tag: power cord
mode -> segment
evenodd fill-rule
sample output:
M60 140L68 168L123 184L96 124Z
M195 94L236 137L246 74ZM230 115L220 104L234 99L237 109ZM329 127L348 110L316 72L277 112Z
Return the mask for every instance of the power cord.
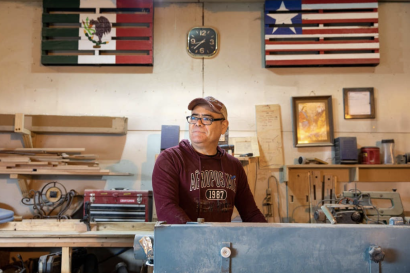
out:
M275 180L277 191L277 196L278 210L279 222L282 223L282 219L280 211L280 199L279 186L279 182L277 178L273 175L271 175L268 179L268 187L266 191L266 197L263 199L262 204L263 207L267 207L267 213L265 213L265 217L273 217L272 206L273 204L271 199L271 195L272 191L270 187L270 178L272 178L272 176Z

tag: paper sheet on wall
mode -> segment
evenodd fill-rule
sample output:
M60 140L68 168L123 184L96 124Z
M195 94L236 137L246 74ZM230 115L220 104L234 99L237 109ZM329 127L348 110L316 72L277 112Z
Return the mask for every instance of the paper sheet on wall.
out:
M348 103L349 107L348 114L351 115L367 115L371 114L370 93L368 92L349 92L348 95Z
M252 153L253 155L251 156L255 157L259 157L259 152L258 141L256 137L232 137L234 138L229 138L229 143L234 145L234 148L235 156L239 156L242 154Z
M283 157L283 144L282 137L281 118L280 105L276 104L270 105L256 105L256 114L257 136L259 144L260 156L259 161L259 165L261 169L272 168L277 168L283 166L284 162Z

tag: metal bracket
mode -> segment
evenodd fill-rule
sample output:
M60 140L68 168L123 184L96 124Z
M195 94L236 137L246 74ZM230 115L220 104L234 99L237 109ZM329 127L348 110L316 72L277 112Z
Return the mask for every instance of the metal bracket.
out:
M231 243L229 242L222 242L221 245L220 256L221 254L221 273L230 273L231 271L230 265L231 263Z

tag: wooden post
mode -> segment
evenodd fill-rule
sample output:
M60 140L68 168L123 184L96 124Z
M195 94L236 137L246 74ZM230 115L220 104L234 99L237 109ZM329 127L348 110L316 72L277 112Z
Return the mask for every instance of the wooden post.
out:
M70 247L62 247L62 254L61 273L71 273L71 264L72 252L72 248Z
M20 113L17 113L15 116L15 123L14 132L21 134L23 138L24 146L24 147L29 148L33 148L32 138L32 134L30 130L24 128L24 114Z
M10 178L13 179L18 179L18 183L23 197L25 198L29 198L29 190L27 182L29 180L31 180L31 176L22 175L18 174L10 174Z
M8 251L1 250L0 253L0 268L2 268L9 264L10 262L10 252Z

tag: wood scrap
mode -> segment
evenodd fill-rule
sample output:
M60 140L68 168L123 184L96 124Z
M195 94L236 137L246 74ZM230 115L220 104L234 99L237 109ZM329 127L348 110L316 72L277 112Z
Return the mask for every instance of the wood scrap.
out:
M86 149L82 148L28 148L8 149L0 148L0 174L22 175L41 174L47 175L51 174L82 175L110 175L110 170L103 170L99 167L99 163L94 161L98 157L93 154L82 154L80 153ZM119 174L122 175L129 175L127 174Z
M14 149L0 148L0 153L3 152L29 152L48 153L80 153L85 151L85 148L16 148Z

